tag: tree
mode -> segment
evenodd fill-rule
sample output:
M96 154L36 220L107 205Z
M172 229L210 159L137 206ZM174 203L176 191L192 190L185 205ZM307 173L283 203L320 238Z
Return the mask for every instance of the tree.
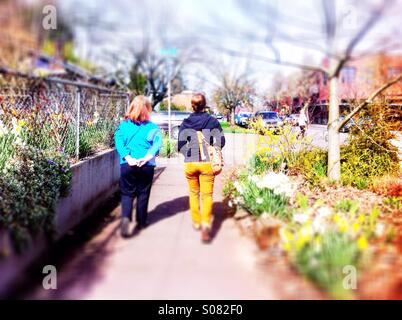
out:
M145 92L145 90L147 82L147 78L145 74L141 72L140 73L139 67L137 64L133 64L129 72L129 81L127 86L130 91L136 95L143 95Z
M389 25L384 26L389 33L385 38L382 28L382 37L376 41L371 37L371 43L365 43L365 48L357 52L357 47L362 44L368 33L382 21L384 21L386 13L390 15L395 14L395 0L369 1L363 3L351 2L347 7L352 15L364 13L363 23L358 26L358 19L351 19L346 12L339 10L339 3L332 0L322 0L318 21L321 17L321 26L315 24L315 20L305 20L303 14L293 16L288 12L281 12L276 7L264 0L254 1L251 6L249 1L239 0L238 2L245 18L249 23L240 23L235 26L230 25L226 30L237 37L241 37L259 45L263 44L274 57L252 53L225 47L219 44L214 47L221 52L225 52L233 56L257 60L276 65L297 68L302 70L325 73L329 82L328 153L328 176L331 180L340 181L340 142L339 131L346 123L352 117L365 107L370 105L374 99L391 86L401 80L401 76L396 76L372 93L341 122L340 118L338 84L341 72L348 62L363 56L377 52L385 52L402 47L394 34L398 30L395 24L393 28ZM279 43L285 43L294 47L317 52L324 55L328 62L325 66L282 60ZM222 25L216 30L210 28L211 32L222 33ZM390 18L387 22L396 22L400 19ZM265 34L255 32L255 30L266 30ZM313 10L318 7L313 3ZM245 25L252 29L245 29ZM311 8L304 11L312 11ZM345 27L349 24L350 28Z
M221 81L222 82L221 86L216 89L213 94L213 99L217 106L219 110L230 115L230 124L235 126L235 112L237 107L249 105L253 105L253 97L255 94L253 87L249 81L243 76L232 76L227 74L223 74Z

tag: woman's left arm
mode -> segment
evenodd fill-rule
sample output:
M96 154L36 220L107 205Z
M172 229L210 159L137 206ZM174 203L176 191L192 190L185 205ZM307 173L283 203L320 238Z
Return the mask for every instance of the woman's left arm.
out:
M128 147L126 145L126 136L124 128L124 123L121 123L115 133L115 144L117 151L121 157L122 158L124 159L126 156L130 155L130 151Z
M162 144L162 136L160 131L159 128L150 131L149 134L152 138L151 147L148 149L147 153L143 158L138 160L138 166L140 167L144 165L158 154L161 148Z
M148 150L148 154L152 155L152 157L154 157L159 154L159 152L162 146L162 135L159 129L159 128L152 130L152 133L151 133L153 136L151 148Z

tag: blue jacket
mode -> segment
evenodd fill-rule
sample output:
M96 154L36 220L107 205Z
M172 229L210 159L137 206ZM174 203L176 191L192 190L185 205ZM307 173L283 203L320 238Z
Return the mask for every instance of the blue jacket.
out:
M115 133L115 143L117 151L120 156L120 164L126 163L125 156L130 155L137 160L143 157L147 154L150 154L154 157L145 165L152 166L156 166L155 157L159 152L162 145L162 136L160 131L156 124L148 122L137 124L130 120L124 120L119 126Z

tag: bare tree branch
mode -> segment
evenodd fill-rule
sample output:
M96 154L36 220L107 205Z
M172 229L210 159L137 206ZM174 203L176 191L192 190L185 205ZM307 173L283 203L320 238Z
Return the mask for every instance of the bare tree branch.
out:
M329 72L325 69L320 67L301 64L287 61L278 61L275 59L269 58L261 55L250 53L241 52L236 50L235 50L217 46L212 48L216 50L230 55L233 56L252 59L261 61L272 64L285 66L309 71L316 71L325 73Z
M344 56L339 62L336 67L329 76L329 78L338 77L343 67L351 58L353 52L355 48L372 28L379 20L383 13L385 9L389 4L394 2L394 0L387 1L383 0L381 4L375 9L373 11L369 18L366 22L355 35L347 46L345 51ZM322 1L326 2L325 0Z
M367 99L355 108L352 112L348 114L342 122L338 125L337 129L338 131L344 127L348 121L362 109L367 106L371 104L375 98L381 94L383 92L395 84L402 80L402 73L401 73L392 80L386 83L379 88Z

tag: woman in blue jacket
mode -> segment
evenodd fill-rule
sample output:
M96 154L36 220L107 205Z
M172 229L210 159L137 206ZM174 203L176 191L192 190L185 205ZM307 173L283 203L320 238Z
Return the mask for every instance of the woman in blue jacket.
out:
M137 228L140 229L146 227L147 223L148 205L154 173L155 165L155 157L158 154L162 144L162 137L159 129L156 124L150 122L150 116L152 109L150 101L145 96L137 96L131 103L122 123L119 126L115 134L115 142L117 151L120 156L121 174L120 181L121 197L122 215L121 232L123 237L129 237L129 226L132 219L133 199L137 198L136 216Z

